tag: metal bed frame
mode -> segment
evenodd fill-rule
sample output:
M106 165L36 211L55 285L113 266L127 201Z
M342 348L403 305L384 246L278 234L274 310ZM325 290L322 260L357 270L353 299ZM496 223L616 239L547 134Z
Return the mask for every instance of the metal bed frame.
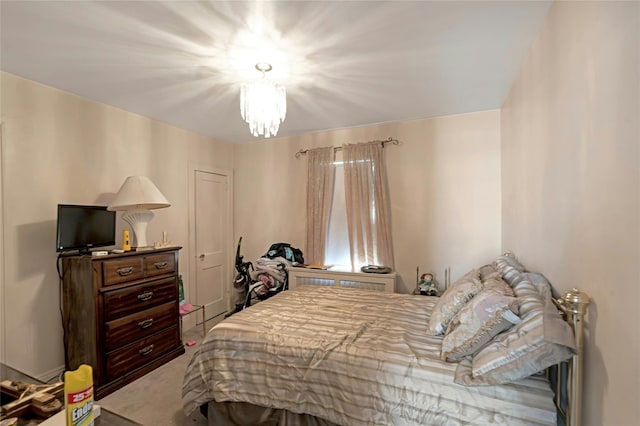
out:
M588 295L575 288L558 299L553 299L557 307L563 315L565 320L571 327L575 335L577 353L569 360L546 371L551 381L555 386L555 402L559 418L567 426L580 426L581 424L584 353L584 322L589 301Z

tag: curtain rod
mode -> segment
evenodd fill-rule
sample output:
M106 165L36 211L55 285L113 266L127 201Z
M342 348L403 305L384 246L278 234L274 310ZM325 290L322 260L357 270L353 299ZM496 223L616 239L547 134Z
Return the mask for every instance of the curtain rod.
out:
M390 143L394 145L399 145L400 141L394 138L389 137L388 139L384 140L374 140L367 142L370 143L378 143L382 144L383 149L386 144ZM308 149L302 150L302 149L295 153L295 157L299 159L301 155L305 155L309 150ZM342 146L335 146L337 147L333 147L334 151L342 150Z

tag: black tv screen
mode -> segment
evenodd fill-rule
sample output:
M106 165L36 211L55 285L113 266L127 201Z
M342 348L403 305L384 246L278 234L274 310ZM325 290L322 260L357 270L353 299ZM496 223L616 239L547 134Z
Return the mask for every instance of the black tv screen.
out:
M82 253L90 252L90 248L115 245L115 235L116 211L108 211L106 206L93 206L79 205L59 204L57 216L57 232L56 251L59 252L70 250L78 250Z

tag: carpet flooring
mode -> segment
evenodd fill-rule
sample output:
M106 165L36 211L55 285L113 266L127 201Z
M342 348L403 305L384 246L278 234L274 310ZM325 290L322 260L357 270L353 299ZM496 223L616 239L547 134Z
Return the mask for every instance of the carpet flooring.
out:
M194 340L198 343L190 347L185 345L186 353L96 402L104 408L108 410L146 426L207 426L207 419L198 412L187 417L182 410L181 392L183 376L189 361L202 340L202 328L201 324L185 331L183 341ZM208 330L223 319L223 314L206 322Z

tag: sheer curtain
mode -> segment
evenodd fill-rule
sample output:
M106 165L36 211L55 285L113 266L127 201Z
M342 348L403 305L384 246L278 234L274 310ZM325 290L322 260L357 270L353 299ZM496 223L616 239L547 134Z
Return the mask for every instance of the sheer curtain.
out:
M357 271L361 266L371 264L394 267L393 251L392 247L389 199L387 185L387 181L383 158L383 147L379 142L342 145L343 151L346 208L352 267Z
M324 264L327 231L334 188L334 169L333 165L334 155L333 147L311 149L307 152L308 162L307 191L307 198L306 209L307 213L305 261L309 263Z

